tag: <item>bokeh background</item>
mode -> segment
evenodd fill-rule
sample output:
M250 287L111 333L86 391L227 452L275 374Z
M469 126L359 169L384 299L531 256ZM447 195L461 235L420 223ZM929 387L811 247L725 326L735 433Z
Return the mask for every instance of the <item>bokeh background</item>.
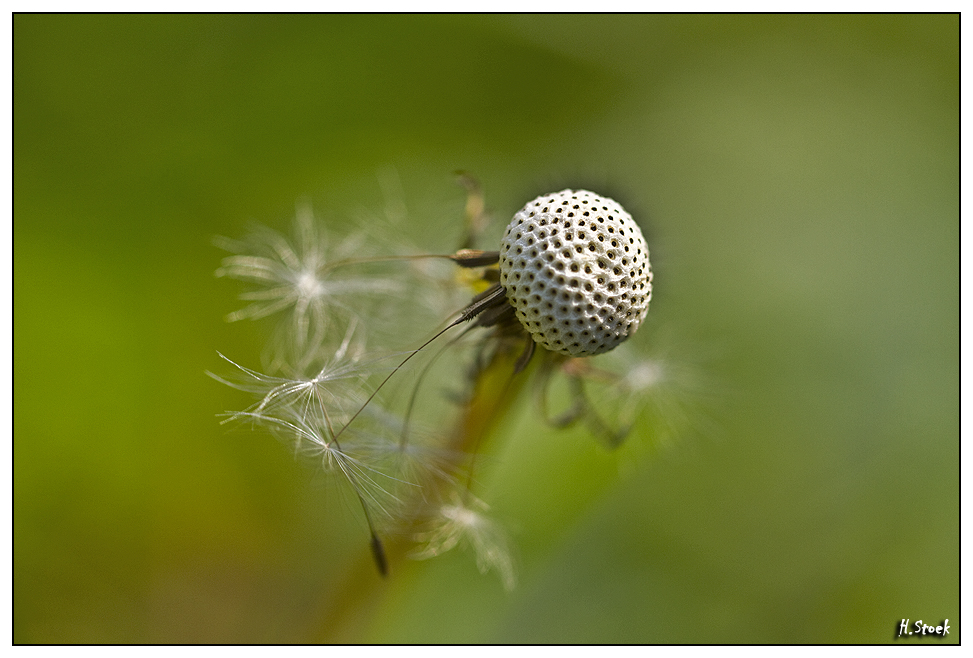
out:
M18 642L613 642L892 643L900 619L950 620L950 642L959 639L958 231L959 21L957 16L216 16L16 15L14 24L14 640ZM267 327L254 323L225 324L240 288L212 276L223 254L211 244L213 235L241 236L251 221L288 231L297 198L310 198L328 229L339 230L371 215L397 213L418 242L440 251L456 236L465 198L451 172L472 171L501 225L529 198L570 185L617 197L643 223L657 276L648 336L668 335L700 375L698 417L660 448L643 426L619 454L604 450L582 430L553 431L538 423L528 403L503 420L482 495L511 530L521 582L509 595L462 551L400 569L361 601L336 601L346 574L360 567L367 538L352 506L333 496L277 442L265 435L226 431L216 414L247 405L246 397L204 376L221 366L215 351L257 358Z

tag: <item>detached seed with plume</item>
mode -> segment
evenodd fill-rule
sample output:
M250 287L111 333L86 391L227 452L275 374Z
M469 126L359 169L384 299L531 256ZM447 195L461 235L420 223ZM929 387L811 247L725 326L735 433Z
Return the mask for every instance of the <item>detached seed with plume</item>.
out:
M575 357L596 355L611 350L636 332L646 315L651 296L652 280L648 248L639 227L628 213L614 200L583 190L565 190L533 199L515 215L505 231L500 250L500 283L519 320L535 341L550 350Z

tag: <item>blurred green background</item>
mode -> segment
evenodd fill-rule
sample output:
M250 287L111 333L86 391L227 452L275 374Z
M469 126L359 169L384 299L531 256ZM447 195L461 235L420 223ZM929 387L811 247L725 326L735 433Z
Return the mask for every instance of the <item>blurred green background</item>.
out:
M958 16L76 16L14 16L14 640L18 642L300 642L327 639L378 642L891 642L900 619L950 620L952 642L959 638L958 286L959 24ZM296 199L308 196L329 228L390 209L407 209L410 233L431 251L449 249L462 214L464 195L451 176L459 168L477 175L500 225L534 195L573 185L619 199L647 230L656 278L650 325L674 333L710 382L698 427L653 453L644 428L620 454L603 451L583 430L553 431L537 423L529 404L508 419L482 495L512 531L521 583L510 595L461 551L401 569L379 588L374 608L343 605L340 619L328 613L344 576L362 560L366 536L352 504L333 496L273 438L221 428L215 414L248 405L246 397L204 376L220 367L216 350L254 362L266 335L262 324L222 322L240 288L212 276L222 256L211 236L241 236L250 221L288 231Z

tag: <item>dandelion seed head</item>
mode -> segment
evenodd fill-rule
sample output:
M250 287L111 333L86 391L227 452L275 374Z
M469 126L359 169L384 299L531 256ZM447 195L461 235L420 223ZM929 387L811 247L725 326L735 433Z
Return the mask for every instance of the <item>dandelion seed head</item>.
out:
M397 237L396 221L367 221L354 236L338 240L326 236L307 204L298 206L292 237L258 227L243 241L220 239L217 244L230 252L216 273L253 286L239 296L248 304L228 316L229 321L280 316L261 371L226 360L235 370L234 376L214 378L253 395L253 403L242 411L228 413L224 422L241 421L273 434L345 492L354 491L368 525L373 553L381 573L387 571L381 536L395 532L416 542L412 558L431 558L461 545L473 551L480 572L495 571L508 591L516 584L515 570L505 534L485 504L472 495L481 436L474 428L479 401L493 396L493 364L505 365L511 343L523 352L510 376L518 376L536 344L567 356L582 357L612 351L641 327L653 292L649 252L639 226L617 202L584 190L564 190L532 200L514 216L502 239L499 253L471 248L483 229L482 197L467 199L467 234L459 251L418 249ZM616 446L655 396L679 376L662 360L627 359L615 353L624 366L617 375L590 365L591 359L555 360L577 399L561 424L583 417L595 433ZM457 376L470 388L452 396L453 406L421 404L420 390L455 391L448 377ZM419 353L449 331L454 335L420 367ZM389 205L387 220L404 220L404 206ZM426 340L416 339L444 318L455 317ZM609 400L606 405L588 403L587 387ZM457 424L444 423L443 411L459 415ZM455 366L470 360L464 379ZM458 349L469 349L468 359L455 358ZM453 358L436 360L448 347ZM535 342L525 337L513 315ZM608 409L603 420L594 410ZM402 391L411 382L411 395Z
M639 227L628 213L614 200L583 190L564 190L533 199L516 214L506 229L500 248L500 282L520 322L536 342L552 351L574 357L595 355L611 350L636 332L647 314L652 288L652 276L647 245Z

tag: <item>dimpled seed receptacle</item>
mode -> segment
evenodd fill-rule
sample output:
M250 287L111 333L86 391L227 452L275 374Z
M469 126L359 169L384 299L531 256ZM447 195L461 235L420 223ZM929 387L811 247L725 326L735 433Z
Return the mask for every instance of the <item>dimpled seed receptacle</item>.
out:
M535 341L552 351L575 357L596 355L613 349L636 331L646 315L651 295L652 276L648 249L640 229L629 214L614 200L583 190L565 190L536 198L515 214L502 239L500 251L500 283L519 320Z

